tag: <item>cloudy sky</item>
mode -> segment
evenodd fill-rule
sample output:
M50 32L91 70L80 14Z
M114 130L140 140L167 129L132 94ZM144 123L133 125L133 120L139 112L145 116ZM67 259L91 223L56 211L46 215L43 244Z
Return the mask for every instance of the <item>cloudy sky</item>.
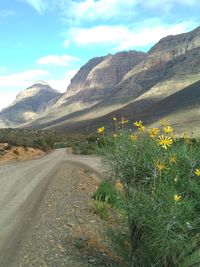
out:
M162 37L172 34L176 34L189 31L200 25L200 0L194 0L84 0L0 0L0 109L9 104L15 97L18 92L33 84L36 80L45 80L53 87L64 92L71 78L83 64L85 64L90 58L116 52L123 50L137 50L146 51Z

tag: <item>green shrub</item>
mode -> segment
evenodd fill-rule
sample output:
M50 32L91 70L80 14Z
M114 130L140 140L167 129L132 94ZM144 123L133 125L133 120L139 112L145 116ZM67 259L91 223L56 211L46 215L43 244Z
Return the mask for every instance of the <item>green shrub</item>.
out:
M14 129L11 128L7 129L0 129L0 143L9 143L9 145L14 146L31 147L40 149L46 151L53 149L61 148L70 147L72 148L75 154L95 154L96 147L97 141L97 135L90 134L90 135L81 134L77 133L78 134L69 135L64 132L59 132L47 130L41 130L19 129Z
M112 182L108 181L102 181L99 186L97 191L94 193L93 197L94 199L98 199L100 198L103 202L107 200L108 203L112 206L117 208L122 207L124 203L123 202L123 196L117 192Z
M108 203L109 197L108 195L103 201L101 197L102 196L98 196L97 198L93 200L93 209L95 213L99 215L101 219L107 220L109 218L110 204Z
M137 135L124 129L125 120L120 121L121 129L116 132L114 137L102 134L105 144L101 149L101 153L104 157L104 162L113 178L118 179L123 183L126 197L124 208L127 214L129 229L131 252L130 258L131 258L130 266L148 267L152 266L165 267L178 267L199 266L199 252L200 208L200 148L198 140L191 140L185 137L180 140L175 138L171 127L166 125L161 129L152 128L146 132L142 122L135 123L139 130Z

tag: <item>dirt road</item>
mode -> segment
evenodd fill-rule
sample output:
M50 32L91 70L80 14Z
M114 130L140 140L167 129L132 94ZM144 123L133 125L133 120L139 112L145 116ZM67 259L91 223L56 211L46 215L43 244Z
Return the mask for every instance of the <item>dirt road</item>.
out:
M97 172L101 172L100 160L96 157L84 156L78 156L67 154L65 149L59 149L61 150L56 150L52 153L42 158L35 160L25 162L6 165L2 165L0 168L0 180L1 184L0 189L0 266L4 267L8 267L11 260L11 257L16 249L18 244L18 238L28 223L30 216L29 216L39 204L46 189L51 180L60 167L65 162L72 162L78 165L86 165Z

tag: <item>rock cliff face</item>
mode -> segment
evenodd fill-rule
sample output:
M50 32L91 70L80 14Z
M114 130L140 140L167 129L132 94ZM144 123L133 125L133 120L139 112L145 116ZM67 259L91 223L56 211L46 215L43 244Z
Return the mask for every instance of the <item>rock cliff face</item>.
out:
M200 27L199 27L191 32L178 35L174 36L169 36L162 39L151 49L149 51L145 59L139 64L126 74L121 83L116 88L117 93L115 97L120 98L125 94L129 93L128 97L133 99L139 96L144 93L159 82L160 82L169 78L170 74L173 76L178 73L171 72L171 68L176 68L176 72L181 72L185 67L184 73L189 74L191 70L179 63L182 61L188 61L189 65L193 65L192 62L196 61L194 53L199 57L200 39ZM194 74L199 73L199 64L193 66ZM176 64L180 64L178 68L175 67Z
M166 98L182 90L191 86L200 80L200 26L198 28L190 32L173 36L169 36L162 39L153 47L152 47L144 58L129 71L113 86L111 94L97 105L81 114L75 115L75 119L79 122L89 120L102 121L99 119L102 115L107 122L106 116L109 116L109 112L116 110L116 114L125 114L129 117L135 115L139 118L143 116L143 112L148 114L150 109L162 106L155 104L162 101ZM62 119L61 120L53 122L54 126L52 127L62 128ZM162 116L162 109L156 111L153 116L158 118ZM72 124L71 116L63 118L67 124L68 119ZM123 109L122 108L127 105L131 108ZM167 105L164 109L168 110ZM100 64L100 67L103 63L103 60ZM107 80L105 74L105 82ZM146 115L144 119L148 119ZM95 68L98 69L98 64ZM105 87L108 87L107 83Z
M30 87L23 91L18 94L15 101L8 107L4 109L0 112L0 127L4 126L11 127L20 125L26 122L37 118L39 114L55 103L61 96L59 92L51 88L47 83L43 82L38 82Z
M179 56L193 49L200 47L200 26L192 31L187 33L183 33L175 36L173 35L162 38L158 43L149 50L149 56L157 56L162 57L166 60Z
M68 98L73 96L82 90L85 86L87 78L90 72L99 64L106 58L104 57L97 57L92 59L82 67L80 69L77 74L73 77L69 86L66 94L65 94L62 99L64 103L65 102L64 100Z
M79 70L79 71L71 81L71 83L68 88L66 94L58 101L57 105L61 105L64 103L68 103L68 104L79 101L84 102L97 102L108 96L113 93L114 88L123 78L130 70L145 58L146 54L142 52L132 51L127 52L121 52L114 55L109 55L105 57L95 58L91 60Z

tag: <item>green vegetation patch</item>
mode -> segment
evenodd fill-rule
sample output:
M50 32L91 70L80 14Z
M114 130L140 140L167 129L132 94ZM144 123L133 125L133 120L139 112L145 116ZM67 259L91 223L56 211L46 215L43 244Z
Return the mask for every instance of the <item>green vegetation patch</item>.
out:
M172 127L169 123L162 121L160 128L146 128L142 121L135 122L132 131L126 129L126 124L129 122L123 118L119 121L113 117L116 128L116 132L112 135L106 133L106 127L99 128L98 132L105 145L98 149L104 157L104 164L108 170L108 177L112 177L113 182L118 181L122 184L125 201L122 207L126 215L126 224L128 224L130 253L128 258L130 259L129 266L133 266L148 267L152 266L167 267L178 267L199 266L200 258L199 244L200 232L200 144L199 139L191 139L188 133L184 133L181 138L177 138ZM115 203L115 192L111 190L110 185L102 185L99 189L97 195L110 195L110 199Z
M59 133L55 131L40 130L18 129L0 129L0 143L9 143L9 145L14 146L30 147L37 148L47 151L51 149L56 149L68 147L72 147L74 154L94 154L96 149L97 139L97 135L88 135L80 134L68 135L64 133Z

